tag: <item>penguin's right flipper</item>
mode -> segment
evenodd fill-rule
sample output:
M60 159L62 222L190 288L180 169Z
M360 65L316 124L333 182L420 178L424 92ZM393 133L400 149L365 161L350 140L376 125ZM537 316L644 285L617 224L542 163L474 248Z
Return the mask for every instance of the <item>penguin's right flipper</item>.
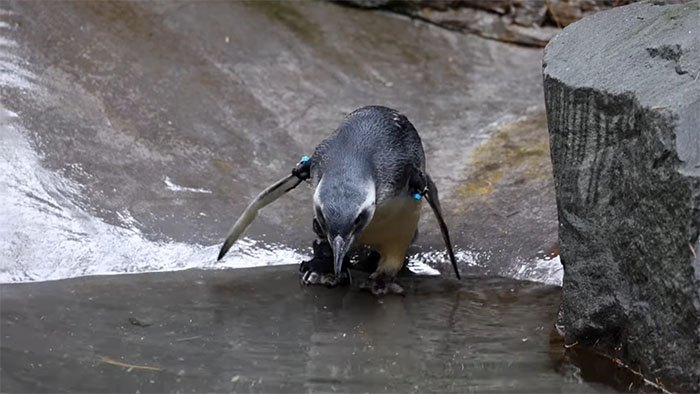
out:
M442 215L438 194L438 190L429 175L417 169L415 175L411 178L410 185L415 190L417 190L419 194L425 197L429 204L439 224L442 236L444 242L457 279L461 279L455 256L453 250L447 226Z
M439 201L437 188L430 177L424 173L427 184L425 191L425 197L438 221L442 236L445 244L457 279L461 279L451 243L447 226L443 218Z
M255 219L259 210L273 202L297 186L303 181L310 177L310 160L306 157L292 170L292 174L279 180L261 192L247 207L235 223L220 250L217 261L221 260L235 242Z

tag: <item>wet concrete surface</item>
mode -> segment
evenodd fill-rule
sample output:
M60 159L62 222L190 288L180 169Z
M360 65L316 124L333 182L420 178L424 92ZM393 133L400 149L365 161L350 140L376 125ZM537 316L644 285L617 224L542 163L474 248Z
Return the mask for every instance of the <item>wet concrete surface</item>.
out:
M541 50L495 42L387 14L358 10L322 2L157 2L74 1L68 2L19 1L0 3L1 62L0 85L2 146L0 150L0 282L23 282L96 274L297 263L308 252L311 240L311 187L302 187L264 210L244 241L220 264L215 263L216 249L237 215L261 189L285 174L353 109L370 104L382 104L402 110L416 126L424 141L429 171L440 189L446 217L463 271L561 283L561 266L547 257L556 242L556 216L540 77ZM415 260L431 263L445 262L441 237L432 216L423 214L418 241L411 254Z
M3 392L314 392L610 392L610 387L582 381L577 367L564 361L562 344L550 333L557 312L560 292L558 287L499 278L468 278L460 282L439 277L402 277L409 295L379 299L353 288L307 288L299 286L293 266L220 271L191 270L169 273L89 277L32 284L2 285L2 330L0 378Z

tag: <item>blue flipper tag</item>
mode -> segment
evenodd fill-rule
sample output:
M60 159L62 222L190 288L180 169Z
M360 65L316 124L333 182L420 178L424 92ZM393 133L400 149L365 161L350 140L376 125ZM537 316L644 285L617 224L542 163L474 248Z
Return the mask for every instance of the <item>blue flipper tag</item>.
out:
M421 198L421 194L419 193L415 193L413 196L414 199L416 200L420 200Z
M308 161L309 161L310 158L307 156L302 156L301 161L300 159L300 163L304 163Z

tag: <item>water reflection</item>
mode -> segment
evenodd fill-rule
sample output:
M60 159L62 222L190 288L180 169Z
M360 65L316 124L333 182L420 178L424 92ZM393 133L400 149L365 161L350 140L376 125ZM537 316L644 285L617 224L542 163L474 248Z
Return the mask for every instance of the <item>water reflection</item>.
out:
M550 332L557 313L560 290L554 287L494 278L469 279L463 283L438 277L401 278L408 292L408 297L388 297L378 300L354 289L303 288L287 294L256 293L256 302L268 305L273 310L250 308L234 296L242 292L253 292L254 283L241 282L240 278L212 286L210 295L217 306L213 321L241 334L238 349L256 354L263 352L294 371L288 382L305 390L320 391L420 392L431 391L472 392L497 391L565 392L578 391L590 392L601 389L557 373L552 366L562 364L549 353L562 347L560 343L550 348ZM260 378L276 381L269 362L258 360L259 365L250 365L243 356L235 362L245 363L262 375L248 371L252 380ZM250 338L250 330L268 330L269 341Z

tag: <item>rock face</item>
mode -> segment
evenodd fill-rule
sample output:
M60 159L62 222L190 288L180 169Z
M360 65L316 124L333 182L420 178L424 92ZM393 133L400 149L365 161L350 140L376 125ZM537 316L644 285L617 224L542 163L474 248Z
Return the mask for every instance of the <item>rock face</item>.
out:
M700 0L680 5L660 5L656 2L643 2L598 13L568 27L547 46L544 57L544 84L560 225L561 260L564 266L562 316L568 342L589 343L626 363L652 380L658 378L668 388L696 392L700 389L700 268L698 235L700 226Z
M476 34L486 38L532 46L544 46L553 36L559 32L559 28L566 26L587 15L606 9L631 3L638 0L334 0L342 3L364 8L381 8L426 21L448 29ZM682 0L668 0L677 2Z

